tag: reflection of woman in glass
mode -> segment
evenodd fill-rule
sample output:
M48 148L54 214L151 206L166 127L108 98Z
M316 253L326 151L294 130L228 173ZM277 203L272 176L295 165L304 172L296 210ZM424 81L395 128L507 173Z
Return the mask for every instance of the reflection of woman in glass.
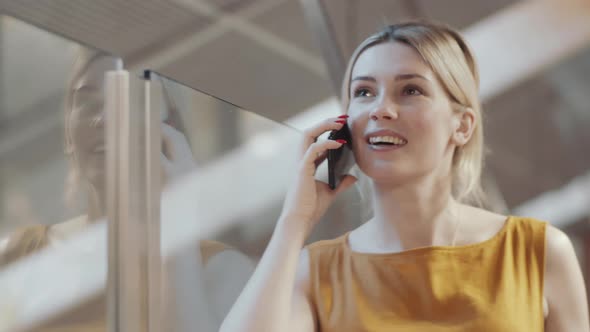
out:
M72 203L79 198L85 198L85 214L76 218L50 226L46 225L29 226L12 234L3 256L3 263L7 264L21 257L47 246L57 245L66 238L105 215L105 151L103 99L103 76L106 71L116 69L117 59L94 52L82 51L77 58L74 64L73 74L66 89L65 106L65 152L70 165L66 188L66 196L68 203Z
M483 156L482 114L478 94L478 73L472 53L460 35L447 27L425 23L408 23L390 26L365 40L353 54L343 84L342 96L345 115L324 121L308 131L296 180L287 197L273 236L255 272L224 322L222 331L507 331L590 331L584 281L570 241L565 234L544 222L522 217L500 215L465 204L481 198L480 179ZM331 141L315 142L318 136L327 131L340 129L346 122L350 128L356 162L372 183L374 218L337 239L311 244L302 250L305 239L336 196L355 182L348 176L334 192L314 178L316 159L328 150L340 148L344 142Z
M81 197L85 198L86 214L58 224L29 226L11 235L5 248L1 252L0 264L5 265L27 255L49 246L56 246L89 224L106 216L105 203L106 179L105 154L105 130L104 93L104 72L116 70L119 59L92 51L82 50L75 61L73 74L67 88L65 106L65 151L70 163L70 171L66 187L66 199L71 203ZM234 294L229 294L228 289L241 287L251 267L250 260L238 252L220 243L212 241L202 241L200 245L201 259L204 266L204 273L211 281L208 285L210 300L220 312L212 314L221 318L231 305ZM195 168L190 149L183 134L164 122L162 126L163 138L163 169L168 172L165 177L177 176L182 174L170 174L173 170L177 173L189 171ZM88 319L82 327L97 326L104 326L104 309ZM215 290L223 289L223 298L216 298ZM227 264L240 267L240 271L227 268Z

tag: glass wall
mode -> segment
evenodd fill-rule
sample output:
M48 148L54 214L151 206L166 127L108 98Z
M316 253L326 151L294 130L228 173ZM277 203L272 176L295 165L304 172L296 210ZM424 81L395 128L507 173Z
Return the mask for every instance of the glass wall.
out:
M0 97L0 266L0 330L6 331L17 326L31 328L70 327L91 326L95 328L106 327L106 315L103 290L106 278L106 172L105 163L107 151L105 134L104 72L115 70L120 61L114 57L54 35L10 17L0 16L0 70L1 76Z
M275 122L216 98L205 94L158 75L152 75L152 111L161 111L162 157L163 190L162 195L161 234L162 256L166 266L163 277L167 304L168 330L188 331L197 325L200 331L215 331L248 279L267 244L281 211L285 193L297 169L303 136L301 132L289 126ZM362 211L358 190L354 188L342 196L330 210L312 237L314 239L335 237L359 222ZM324 165L318 172L318 179L326 181Z
M2 17L2 70L1 192L0 234L2 249L0 316L0 330L93 329L104 331L113 326L134 326L140 330L152 323L167 331L215 331L253 271L271 235L282 207L285 193L297 169L303 136L300 130L324 117L336 115L337 107L334 103L311 105L307 113L278 122L154 73L149 75L142 71L124 72L120 59L51 34L10 17ZM334 237L358 224L365 214L355 187L337 199L309 241ZM326 167L324 163L318 172L318 179L327 181ZM149 321L150 309L163 313L157 320ZM161 201L150 201L149 192L156 192Z

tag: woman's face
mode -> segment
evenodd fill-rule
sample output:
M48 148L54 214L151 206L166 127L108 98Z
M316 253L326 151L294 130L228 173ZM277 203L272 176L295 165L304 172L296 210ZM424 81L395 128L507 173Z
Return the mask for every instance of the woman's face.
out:
M349 95L350 99L348 112L355 156L360 168L377 183L399 184L432 173L437 169L448 174L454 148L452 136L457 124L457 114L453 113L449 99L443 88L430 68L413 48L398 42L386 42L366 49L358 58L352 71Z
M105 128L104 91L104 72L116 69L116 59L104 56L93 61L87 69L74 84L72 94L72 109L66 124L71 131L72 147L76 156L81 175L85 179L96 186L103 187L105 180Z

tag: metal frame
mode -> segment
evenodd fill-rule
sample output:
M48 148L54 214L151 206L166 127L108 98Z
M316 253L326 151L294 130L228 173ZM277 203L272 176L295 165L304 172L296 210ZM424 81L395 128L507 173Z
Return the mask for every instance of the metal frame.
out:
M152 73L147 70L144 74L144 80L142 92L143 108L143 131L142 143L144 155L142 159L146 170L142 174L145 186L142 197L143 201L146 205L143 210L146 214L143 219L147 230L147 260L148 312L148 332L163 331L163 320L161 307L162 299L162 277L161 273L163 265L161 251L161 232L160 209L162 181L161 174L161 162L160 158L162 137L160 121L161 109L152 109L153 94L157 93L152 87Z
M107 198L108 238L108 265L107 288L107 312L108 332L121 331L122 320L125 316L121 307L122 287L122 277L120 269L125 258L121 256L125 253L120 246L122 242L121 236L125 233L121 230L129 221L128 203L129 191L129 184L123 179L129 179L129 168L125 167L128 157L130 131L129 124L129 101L128 97L129 83L128 73L123 71L114 71L105 73L105 105L108 120L106 124L107 162Z
M107 174L108 258L107 309L108 329L112 332L128 332L161 331L161 318L160 314L161 292L160 217L160 162L159 158L161 135L159 124L159 112L153 112L151 105L151 92L149 76L142 82L139 107L130 107L129 101L131 93L129 73L123 70L105 73L106 90L105 105L107 112Z

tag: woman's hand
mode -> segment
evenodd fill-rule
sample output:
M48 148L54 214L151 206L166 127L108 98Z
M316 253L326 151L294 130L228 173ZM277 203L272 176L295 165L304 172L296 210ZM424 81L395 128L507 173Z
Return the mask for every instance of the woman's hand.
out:
M302 231L306 238L324 214L338 193L343 192L356 182L356 178L347 174L335 190L331 190L328 184L316 180L314 176L318 165L326 159L328 150L340 148L346 142L329 140L323 141L317 141L318 137L328 131L341 129L346 121L344 116L340 118L331 118L311 128L304 133L304 138L301 150L301 161L293 184L288 191L279 223L282 224L289 223L289 230L295 228Z

